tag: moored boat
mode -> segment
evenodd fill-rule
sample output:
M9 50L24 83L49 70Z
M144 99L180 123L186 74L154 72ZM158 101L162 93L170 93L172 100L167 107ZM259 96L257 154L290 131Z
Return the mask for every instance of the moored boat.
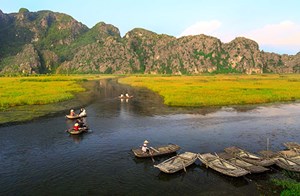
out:
M180 148L181 147L175 144L169 144L167 145L155 147L149 147L149 154L147 151L146 153L141 150L141 148L133 149L132 150L136 157L144 158L149 157L159 156L161 155L170 154L175 152L179 150Z
M159 169L163 172L166 173L174 173L183 169L185 172L187 167L191 165L195 162L197 158L197 154L195 153L190 152L186 152L172 157L166 160L159 164L153 166Z
M296 142L286 142L285 144L284 142L284 147L285 145L288 149L298 151L296 152L300 152L300 144Z
M225 148L224 151L247 162L255 165L264 166L269 166L274 164L275 162L275 160L271 158L263 157L256 155L240 148L233 146L231 147Z
M251 164L253 163L249 163L230 154L225 152L221 153L218 153L218 155L219 157L224 159L231 163L249 171L252 173L260 173L270 170L267 168L262 166Z
M214 155L210 153L206 153L204 154L198 154L198 157L201 162L212 169L226 175L234 177L238 177L243 176L250 173L249 171L238 166L230 162L223 159L216 155Z
M276 165L277 165L283 169L290 171L299 172L300 172L300 166L297 162L292 159L294 158L288 158L280 156L276 158L275 157L275 161Z
M285 150L277 152L269 151L262 151L259 153L266 157L270 157L275 160L275 164L281 168L289 171L293 171L300 172L300 154L296 152L293 150Z

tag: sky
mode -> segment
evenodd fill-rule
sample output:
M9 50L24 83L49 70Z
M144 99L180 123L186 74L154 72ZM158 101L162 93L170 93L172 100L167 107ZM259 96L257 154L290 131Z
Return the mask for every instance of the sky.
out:
M254 40L259 44L260 50L267 52L274 52L280 54L287 54L294 55L300 52L300 0L294 0L204 0L98 0L0 0L0 10L5 13L13 13L18 12L20 8L26 8L32 12L43 10L48 10L68 14L78 21L86 25L91 28L99 22L103 22L116 26L120 31L122 37L129 31L135 28L143 28L159 34L165 34L177 37L192 35L203 34L215 37L219 39L224 43L228 43L237 37L245 37Z

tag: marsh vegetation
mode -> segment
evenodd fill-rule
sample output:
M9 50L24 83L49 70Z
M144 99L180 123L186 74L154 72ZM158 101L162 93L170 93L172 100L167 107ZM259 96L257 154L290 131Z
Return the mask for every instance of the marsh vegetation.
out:
M119 79L120 83L128 84L137 87L145 87L158 93L164 98L164 104L171 106L190 106L194 107L215 106L237 105L254 104L258 104L274 102L294 101L300 98L300 91L299 87L300 83L300 75L281 75L272 74L268 75L223 75L201 76L162 76L156 77L144 76L132 76Z

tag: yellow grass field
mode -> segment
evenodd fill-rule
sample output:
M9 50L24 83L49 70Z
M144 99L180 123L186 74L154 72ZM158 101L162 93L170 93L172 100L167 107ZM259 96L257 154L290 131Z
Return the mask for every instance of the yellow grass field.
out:
M248 104L257 104L275 102L293 101L299 99L300 99L300 75L295 74L291 75L281 75L272 74L268 75L224 75L202 76L159 76L155 77L151 76L132 76L119 79L120 83L128 84L137 87L145 87L156 92L162 96L166 105L173 106L190 106L194 107L209 106L241 105Z
M75 93L81 92L86 90L80 85L80 81L81 82L89 80L104 78L108 76L88 75L75 75L69 76L57 75L52 76L44 76L22 77L0 77L0 111L14 106L29 105L37 105L53 103L71 99L73 98Z

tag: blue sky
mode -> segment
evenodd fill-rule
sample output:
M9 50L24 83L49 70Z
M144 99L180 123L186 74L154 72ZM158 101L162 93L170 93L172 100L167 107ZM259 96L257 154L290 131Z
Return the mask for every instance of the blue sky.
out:
M21 7L26 8L31 11L48 10L56 12L66 13L91 28L97 23L102 21L115 26L120 30L122 36L134 28L143 28L161 34L166 34L178 37L187 35L204 34L213 36L219 38L222 42L226 43L232 40L236 37L242 36L256 41L259 45L261 50L268 52L275 52L281 54L295 54L300 51L300 0L294 0L204 0L104 0L4 0L0 0L0 9L5 13L10 13L17 12Z

